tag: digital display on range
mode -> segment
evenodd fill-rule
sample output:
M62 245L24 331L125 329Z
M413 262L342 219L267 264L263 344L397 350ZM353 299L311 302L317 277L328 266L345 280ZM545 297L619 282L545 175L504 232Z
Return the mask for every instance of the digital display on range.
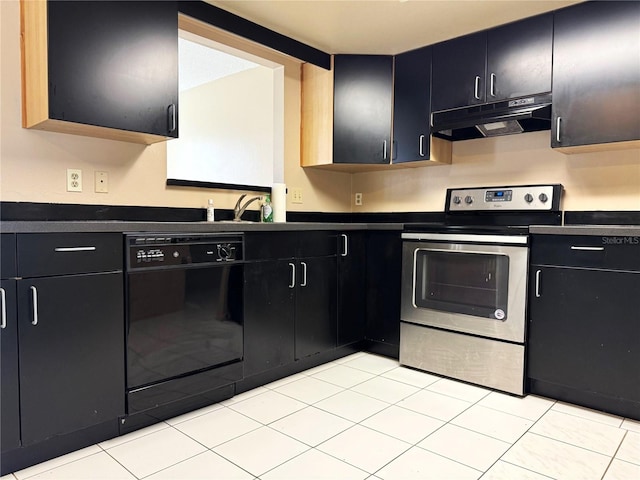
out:
M507 202L512 200L512 190L488 190L485 195L485 202Z

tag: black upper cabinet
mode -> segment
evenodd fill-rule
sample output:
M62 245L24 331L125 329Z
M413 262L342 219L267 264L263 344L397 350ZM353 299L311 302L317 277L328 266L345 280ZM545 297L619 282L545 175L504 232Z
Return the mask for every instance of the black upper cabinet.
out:
M177 4L170 1L108 1L96 2L74 1L50 1L48 5L49 53L49 106L51 118L80 123L168 136L177 138L177 105L178 99L177 76L178 55L177 50Z
M485 87L486 51L486 32L480 32L433 45L432 110L436 111L482 103L486 102L484 93Z
M566 147L640 140L640 14L640 1L608 1L604 2L587 2L556 12L554 38L552 147Z
M552 42L553 38L553 15L547 14L530 18L485 31L475 33L438 44L433 47L433 77L432 110L437 111L502 100L551 91Z
M393 77L393 57L378 55L335 55L334 60L334 114L333 137L333 163L372 164L389 164L391 159L391 136Z
M431 90L431 46L396 55L395 60L394 108L393 113L394 120L393 129L393 163L400 163L430 159L430 140L429 133Z
M533 94L549 92L552 90L551 82L553 29L553 17L550 13L509 24L487 31L487 61L486 94L487 102L497 101L520 97Z

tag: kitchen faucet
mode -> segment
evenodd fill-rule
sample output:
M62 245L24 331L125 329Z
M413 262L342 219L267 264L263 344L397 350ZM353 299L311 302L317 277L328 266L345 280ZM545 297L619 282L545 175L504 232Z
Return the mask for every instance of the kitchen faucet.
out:
M233 221L237 222L241 222L241 217L244 212L250 204L257 200L261 200L263 196L257 196L250 199L243 205L241 207L241 202L246 196L246 194L242 194L238 200L234 208L234 217Z

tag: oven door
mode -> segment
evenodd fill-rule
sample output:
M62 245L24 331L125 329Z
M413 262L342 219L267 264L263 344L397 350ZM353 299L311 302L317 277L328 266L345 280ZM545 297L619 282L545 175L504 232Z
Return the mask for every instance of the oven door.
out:
M523 343L525 335L525 307L526 303L528 248L524 245L479 244L430 241L404 241L403 246L403 258L401 319L404 321L492 338ZM526 237L517 237L519 242L526 241Z

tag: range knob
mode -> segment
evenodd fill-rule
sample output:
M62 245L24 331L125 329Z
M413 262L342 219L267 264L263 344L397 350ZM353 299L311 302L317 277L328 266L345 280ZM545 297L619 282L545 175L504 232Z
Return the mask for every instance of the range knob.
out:
M459 205L461 202L461 197L459 196L454 196L453 199L453 203L457 205Z
M465 197L465 203L469 205L473 203L473 197L469 195Z
M527 193L524 198L527 203L531 203L533 200L533 196L529 193Z
M218 259L224 261L230 261L235 259L235 247L229 244L218 244L217 247L218 255Z
M541 193L538 198L542 203L546 203L548 201L548 197L545 193Z

